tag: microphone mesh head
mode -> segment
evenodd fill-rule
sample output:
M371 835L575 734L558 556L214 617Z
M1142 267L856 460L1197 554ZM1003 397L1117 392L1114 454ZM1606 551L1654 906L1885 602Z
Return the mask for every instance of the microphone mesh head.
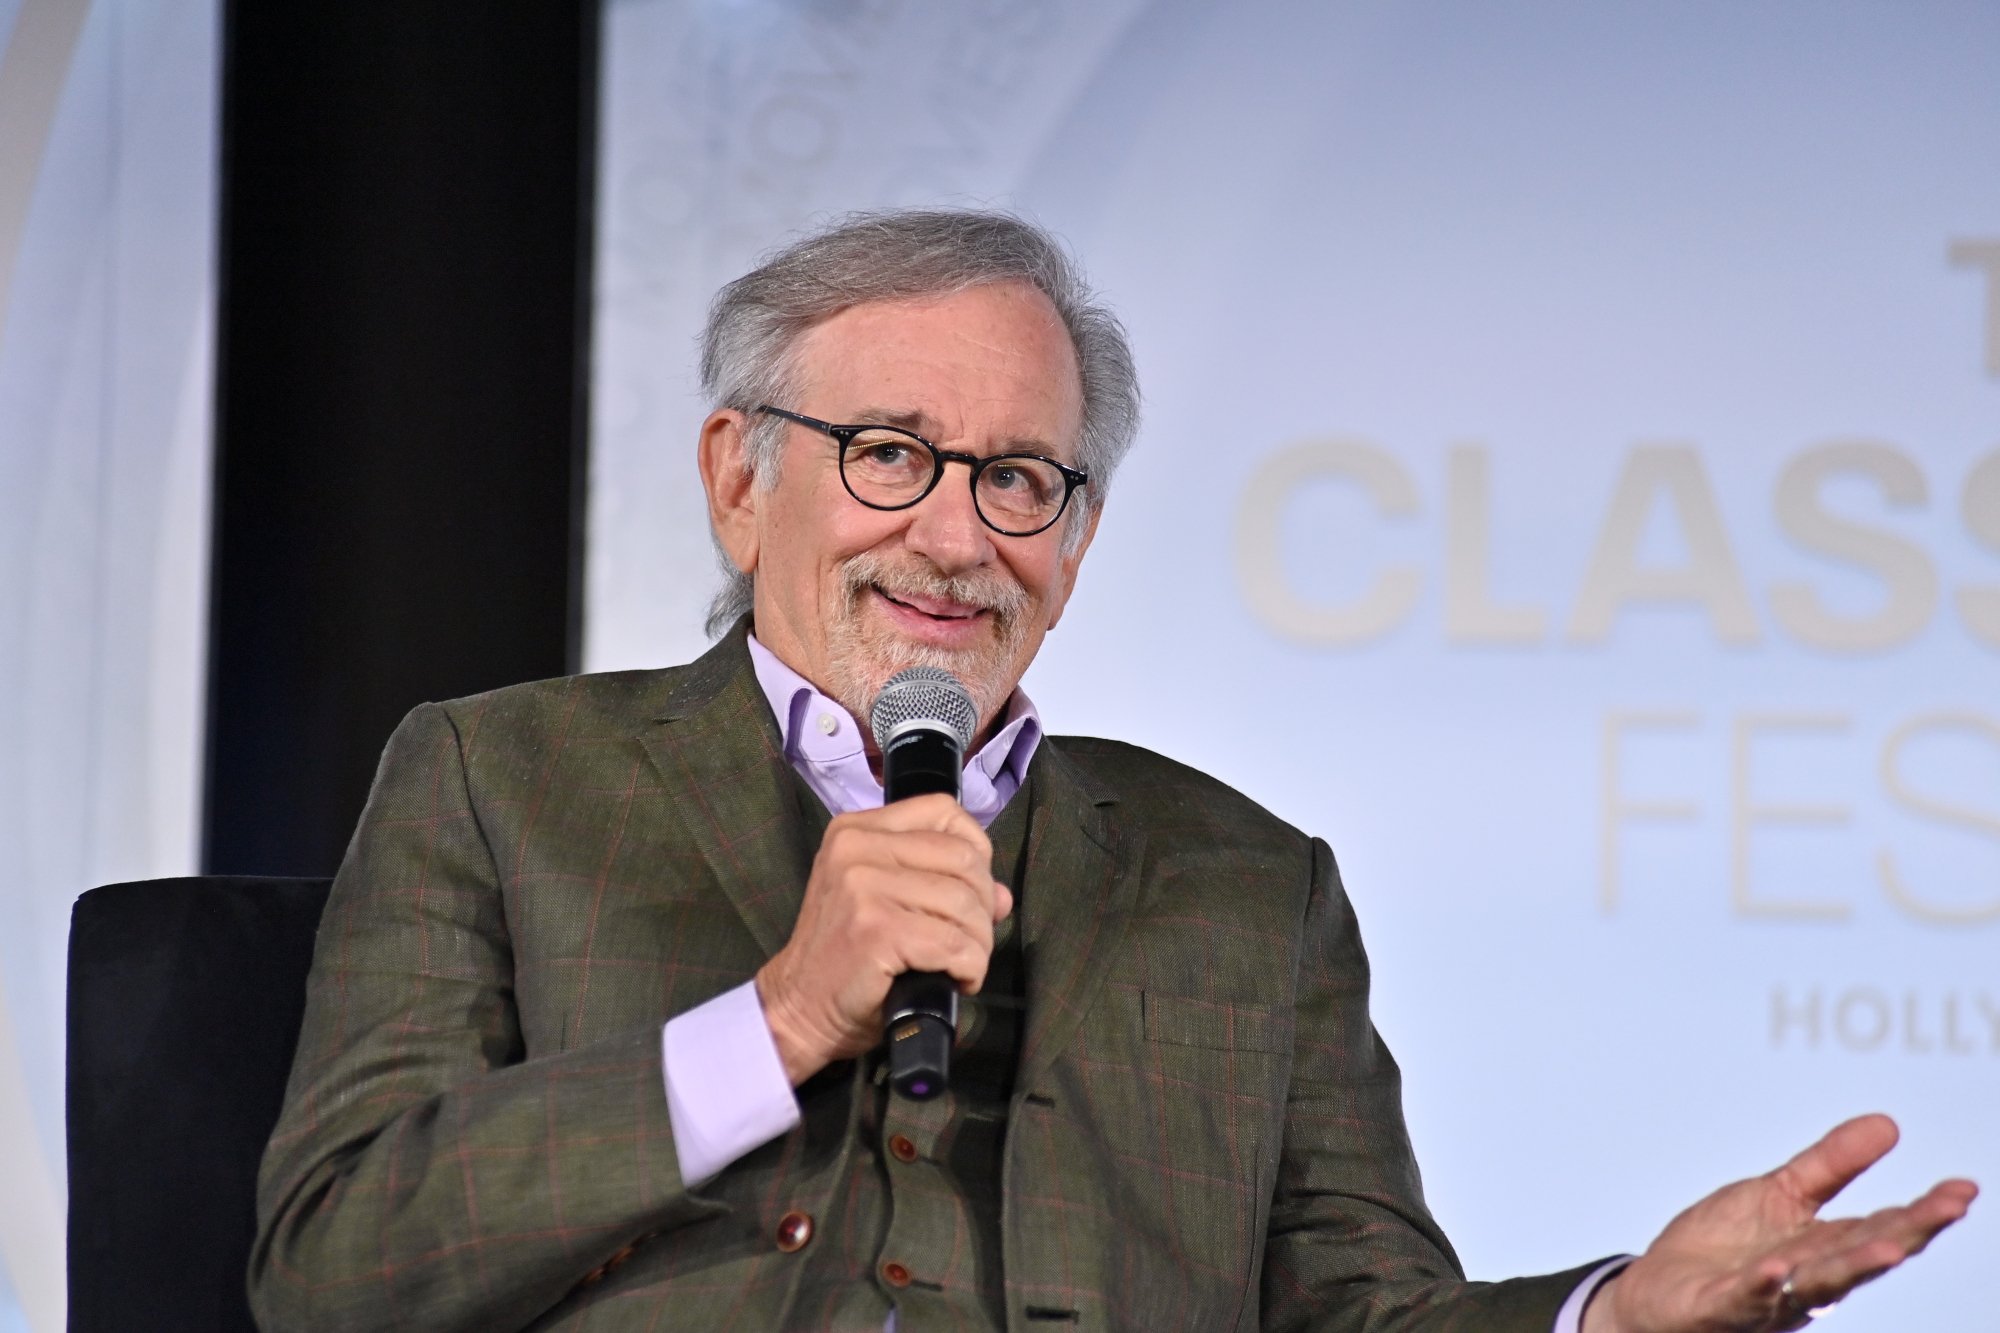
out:
M961 752L968 748L977 722L977 711L965 687L948 671L938 667L918 666L905 669L889 678L870 709L870 726L878 747L886 745L889 735L901 724L916 720L932 722L955 735Z

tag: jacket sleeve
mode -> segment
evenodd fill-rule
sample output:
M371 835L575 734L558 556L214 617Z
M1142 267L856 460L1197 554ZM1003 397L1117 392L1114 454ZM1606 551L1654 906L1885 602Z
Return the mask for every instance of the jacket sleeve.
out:
M1399 1070L1368 1017L1368 962L1331 850L1318 838L1312 842L1312 878L1301 936L1293 1075L1286 1108L1284 1139L1267 1232L1260 1297L1264 1329L1291 1333L1549 1333L1564 1299L1595 1265L1560 1274L1491 1283L1465 1281L1458 1259L1423 1202L1420 1179L1402 1115Z
M513 997L513 961L498 871L470 797L460 736L444 708L426 704L407 717L390 741L319 928L302 1033L279 1122L262 1163L249 1285L253 1310L266 1333L300 1330L510 1330L529 1324L627 1244L720 1211L686 1191L680 1178L663 1087L660 1032L650 1028L527 1060Z

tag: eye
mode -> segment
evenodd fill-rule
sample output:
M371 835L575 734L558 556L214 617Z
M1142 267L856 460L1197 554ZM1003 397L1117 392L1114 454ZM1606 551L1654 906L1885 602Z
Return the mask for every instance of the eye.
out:
M928 472L931 460L917 441L896 433L884 432L870 432L856 437L849 443L846 453L846 465L878 474Z
M907 463L913 451L910 445L895 441L878 441L874 442L858 442L854 451L855 459L868 465L879 467L896 467Z
M850 490L865 502L894 506L908 501L918 495L932 479L932 458L918 441L891 432L873 432L851 440L843 456L843 474Z
M1061 479L1045 464L1035 459L1020 458L997 461L986 467L981 476L981 491L992 500L1015 510L1038 509L1054 503L1061 491Z

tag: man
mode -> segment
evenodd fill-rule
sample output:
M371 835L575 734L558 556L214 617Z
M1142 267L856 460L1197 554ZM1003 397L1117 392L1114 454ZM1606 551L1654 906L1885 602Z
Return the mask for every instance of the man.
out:
M1330 851L1215 782L1158 756L1110 742L1046 736L1017 683L1066 604L1136 417L1137 392L1122 334L1045 235L1005 215L909 211L863 216L791 247L721 293L709 321L699 459L717 542L735 573L720 610L747 612L708 655L686 668L542 682L414 712L393 737L322 926L302 1044L262 1182L251 1293L265 1326L275 1329L1051 1328L1656 1333L1790 1328L1918 1249L1967 1209L1974 1188L1960 1181L1862 1221L1815 1223L1818 1207L1889 1147L1895 1130L1879 1116L1849 1123L1772 1175L1726 1188L1683 1214L1638 1260L1495 1284L1468 1283L1424 1207L1401 1117L1397 1070L1367 1020L1367 967ZM967 684L980 713L963 803L930 796L884 808L860 721L888 676L915 662L947 666ZM949 972L969 996L951 1094L921 1103L888 1093L877 1048L889 981L911 969Z

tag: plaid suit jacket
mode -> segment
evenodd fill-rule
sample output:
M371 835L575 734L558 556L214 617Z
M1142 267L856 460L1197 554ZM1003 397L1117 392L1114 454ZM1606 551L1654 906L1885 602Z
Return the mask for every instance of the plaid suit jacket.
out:
M797 1301L796 1259L771 1243L780 1215L806 1205L822 1217L820 1247L866 1244L837 1232L841 1196L874 1169L849 1124L855 1066L837 1066L802 1089L803 1124L694 1191L681 1181L662 1087L662 1021L746 980L788 937L815 849L739 629L690 667L539 682L413 711L393 736L323 919L287 1102L263 1163L249 1288L266 1330L769 1329L827 1324ZM1108 741L1049 737L1035 757L1022 921L1028 1006L1003 1170L1003 1263L1009 1328L1330 1330L1340 1333L1542 1333L1581 1274L1470 1284L1424 1206L1400 1110L1399 1073L1366 1014L1367 965L1330 851L1209 778L1147 752ZM875 1256L853 1254L862 1282Z

